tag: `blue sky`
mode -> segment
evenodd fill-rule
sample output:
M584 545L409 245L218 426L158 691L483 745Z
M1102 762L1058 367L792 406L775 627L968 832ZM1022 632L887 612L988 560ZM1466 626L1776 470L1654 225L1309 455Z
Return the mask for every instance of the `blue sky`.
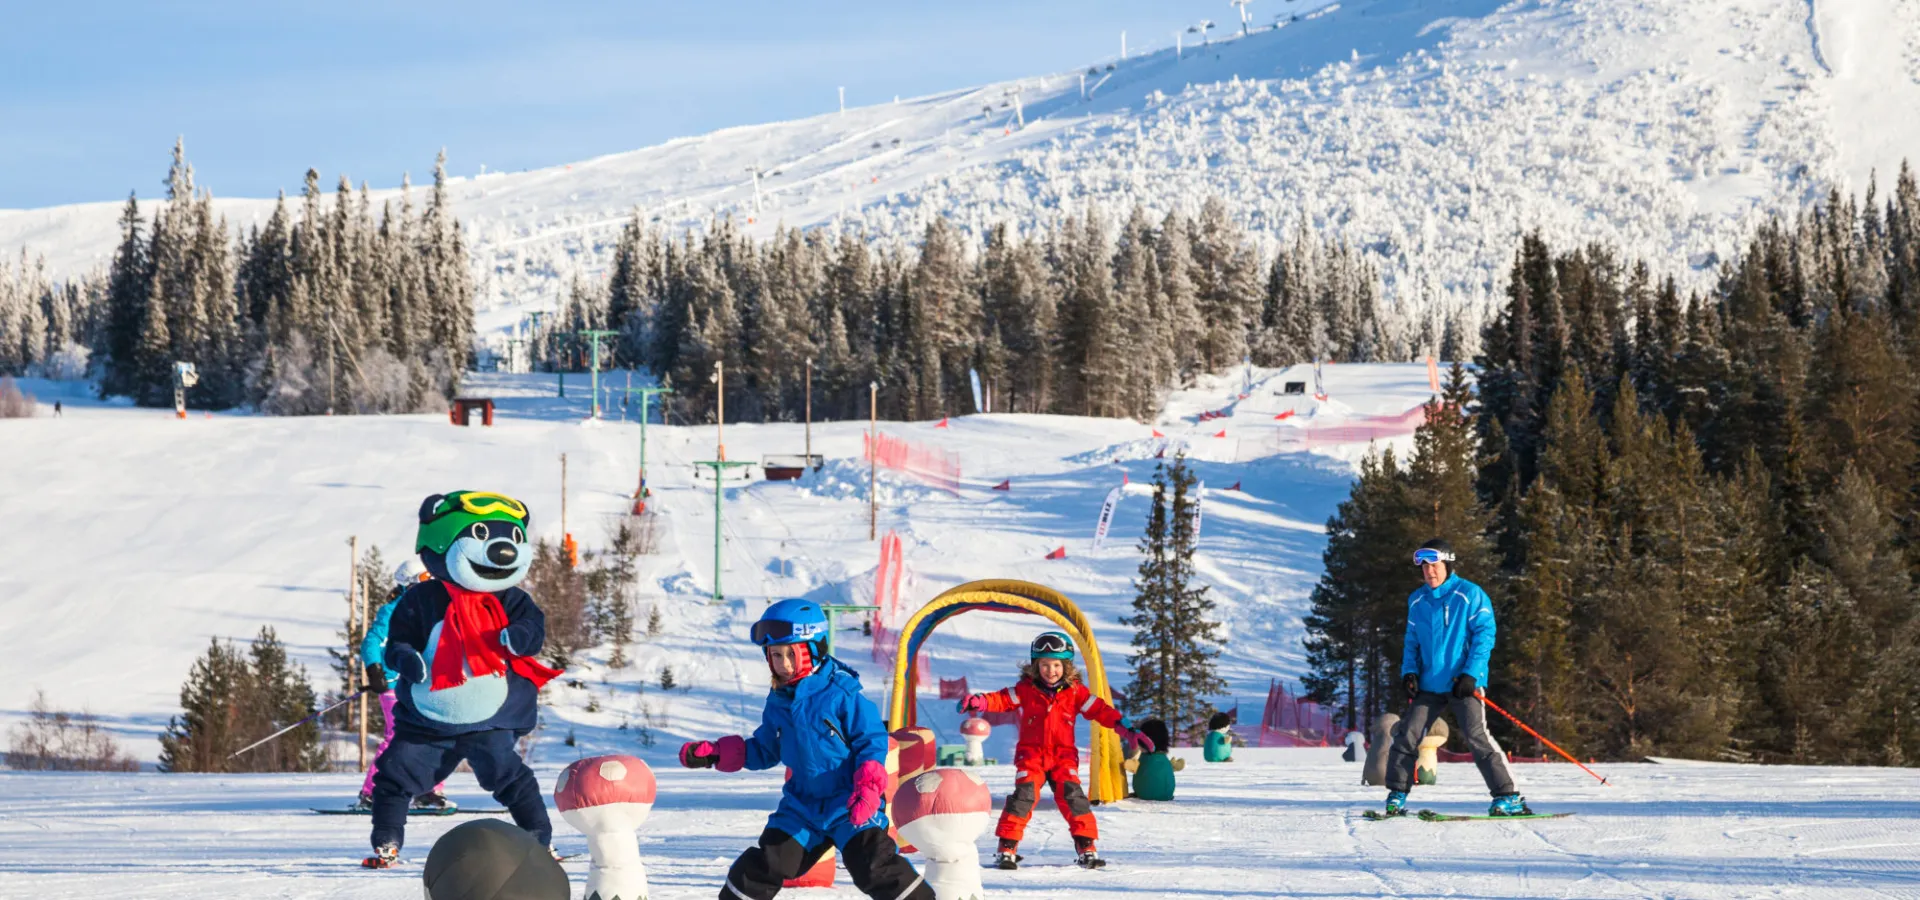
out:
M1226 0L970 0L962 2L771 0L606 3L404 2L273 0L154 3L75 1L13 4L0 18L0 209L158 195L172 142L182 134L201 184L224 196L264 196L297 189L306 168L390 187L408 170L421 180L444 145L454 174L555 165L724 127L806 116L834 109L836 86L846 85L849 106L1063 69L1115 55L1123 28L1133 48L1169 45L1174 30L1205 17L1227 26L1238 17ZM1292 0L1252 0L1256 23L1292 7Z

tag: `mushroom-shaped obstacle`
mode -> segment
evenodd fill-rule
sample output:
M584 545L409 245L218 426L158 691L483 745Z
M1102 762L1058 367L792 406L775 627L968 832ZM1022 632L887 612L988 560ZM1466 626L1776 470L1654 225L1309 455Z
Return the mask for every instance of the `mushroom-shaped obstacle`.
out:
M638 850L636 831L649 815L656 796L656 779L644 761L628 755L610 755L582 758L565 767L555 785L554 798L563 818L587 837L592 863L586 885L586 900L646 900L649 889Z
M939 900L977 900L983 896L976 839L987 830L991 820L991 796L983 780L973 773L959 768L937 768L903 782L893 797L894 820L899 834L926 859L923 875Z
M983 748L984 742L991 732L991 724L983 718L971 717L961 723L960 730L966 747L965 758L968 765L980 765L984 763Z
M1435 785L1438 780L1438 750L1446 744L1450 735L1449 729L1444 720L1434 719L1426 737L1421 739L1418 745L1416 768L1416 783L1422 785Z

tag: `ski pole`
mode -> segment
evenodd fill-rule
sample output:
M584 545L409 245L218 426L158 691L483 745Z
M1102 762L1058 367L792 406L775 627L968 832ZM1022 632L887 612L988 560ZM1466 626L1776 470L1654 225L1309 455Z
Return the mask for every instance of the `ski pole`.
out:
M1532 736L1587 773L1597 779L1604 785L1610 785L1606 778L1600 776L1581 763L1566 751L1534 730L1516 717L1488 699L1482 691L1475 694L1488 707L1499 713Z
M230 759L271 741L288 732L304 725L370 691L369 687L354 692L335 703L309 716L230 754L228 758Z

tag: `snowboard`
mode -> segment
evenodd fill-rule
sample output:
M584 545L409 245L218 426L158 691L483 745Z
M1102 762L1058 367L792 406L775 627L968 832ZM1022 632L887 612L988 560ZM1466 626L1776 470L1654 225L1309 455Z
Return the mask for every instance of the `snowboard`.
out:
M505 807L489 807L487 808L467 808L433 809L429 808L409 809L408 816L447 816L469 814L501 815L509 813ZM344 808L311 808L312 812L325 815L370 815L372 811L356 807L346 807Z

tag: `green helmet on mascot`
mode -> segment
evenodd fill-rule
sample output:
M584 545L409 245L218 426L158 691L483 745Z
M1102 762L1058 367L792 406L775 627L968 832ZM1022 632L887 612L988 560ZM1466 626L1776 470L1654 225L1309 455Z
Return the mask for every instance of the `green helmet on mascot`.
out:
M531 516L524 503L503 494L463 490L428 496L419 509L416 549L431 575L440 580L451 581L472 591L497 592L515 586L524 579L533 559L533 549L526 538Z

